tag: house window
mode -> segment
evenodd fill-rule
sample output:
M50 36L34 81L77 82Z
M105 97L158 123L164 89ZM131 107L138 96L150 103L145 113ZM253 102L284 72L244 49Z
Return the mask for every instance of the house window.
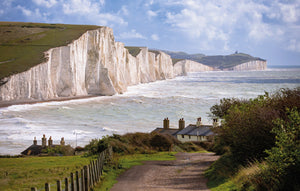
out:
M191 139L191 136L189 134L189 139Z
M182 136L183 139L184 137L184 135L180 135Z

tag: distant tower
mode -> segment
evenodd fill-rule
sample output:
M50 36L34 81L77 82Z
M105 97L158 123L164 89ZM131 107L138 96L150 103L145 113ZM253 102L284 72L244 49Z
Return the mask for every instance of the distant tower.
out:
M214 118L213 121L213 127L218 127L219 125L218 119L216 118Z
M181 118L179 121L179 130L181 130L185 128L185 123L184 118Z
M42 141L42 146L45 147L46 147L47 137L46 139L45 134L43 134Z
M201 117L197 118L196 126L199 127L202 125Z
M163 128L165 129L169 129L169 119L167 118L166 117L163 121Z
M51 135L48 141L48 145L50 148L53 144L53 141Z
M33 145L37 145L37 141L35 136L34 138L33 143Z
M60 143L61 146L64 146L65 144L64 137L62 137Z

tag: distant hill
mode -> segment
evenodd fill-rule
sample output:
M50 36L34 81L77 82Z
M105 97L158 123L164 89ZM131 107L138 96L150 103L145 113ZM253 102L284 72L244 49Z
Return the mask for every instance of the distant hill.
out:
M220 69L224 69L231 68L237 65L247 62L255 60L259 60L266 61L262 59L257 57L256 57L243 53L237 53L229 55L224 55L206 56L203 54L188 54L184 52L176 52L162 50L171 56L173 60L173 64L181 60L186 59L192 60L203 64L209 66Z

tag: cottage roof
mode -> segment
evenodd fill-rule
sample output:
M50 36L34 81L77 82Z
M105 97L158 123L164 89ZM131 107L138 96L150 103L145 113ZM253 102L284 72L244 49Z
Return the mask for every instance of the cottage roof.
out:
M46 148L40 145L36 145L32 144L34 145L29 146L27 149L22 152L21 153L21 154L26 155L37 155L41 153L43 148Z
M213 132L211 130L212 126L210 125L202 125L198 127L195 125L191 125L187 126L187 127L183 129L178 132L177 131L177 135L186 135L203 136L208 136L213 135Z
M151 132L156 132L162 134L166 134L174 136L176 136L177 132L181 130L177 129L168 129L160 128L157 128Z

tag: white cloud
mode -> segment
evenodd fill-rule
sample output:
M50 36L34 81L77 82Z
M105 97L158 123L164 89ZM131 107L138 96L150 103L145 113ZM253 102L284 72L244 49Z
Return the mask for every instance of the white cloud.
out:
M124 15L129 15L129 12L126 6L122 6L121 10L119 11Z
M105 1L98 1L94 2L93 0L70 0L62 4L64 14L69 15L79 15L83 17L87 20L91 20L96 24L101 25L112 26L114 22L115 23L122 25L127 25L127 22L121 17L117 14L101 12L101 8L105 3ZM123 12L124 11L126 11L124 6Z
M152 34L151 37L152 40L158 41L159 40L159 36L156 34Z
M297 52L300 52L300 40L295 39L291 39L293 40L290 40L287 48L289 50Z
M0 10L0 15L4 14L4 10Z
M151 18L157 16L157 12L151 11L153 10L148 10L147 13L148 17Z
M57 2L56 0L32 0L33 2L40 6L44 6L48 8L52 7L53 6L58 3Z
M63 10L65 14L78 14L83 15L88 14L99 13L101 4L93 2L90 0L70 0L63 4Z
M285 27L291 23L295 23L299 22L300 12L300 0L290 3L277 1L269 2L269 4L263 4L267 2L260 1L240 0L216 1L194 0L176 0L172 1L168 1L163 5L177 7L167 10L173 10L166 13L166 23L170 24L175 30L180 30L193 39L197 38L206 41L219 41L224 43L224 49L228 48L228 43L238 36L251 40L260 41L267 39L281 40L284 38L290 38L283 36L288 33L289 27Z
M135 39L133 38L140 39L147 39L146 37L141 34L135 31L137 30L133 29L129 32L124 32L119 35L119 38L122 39Z
M22 13L26 16L31 16L32 14L33 13L29 10L22 6L18 5L16 8L22 11Z

